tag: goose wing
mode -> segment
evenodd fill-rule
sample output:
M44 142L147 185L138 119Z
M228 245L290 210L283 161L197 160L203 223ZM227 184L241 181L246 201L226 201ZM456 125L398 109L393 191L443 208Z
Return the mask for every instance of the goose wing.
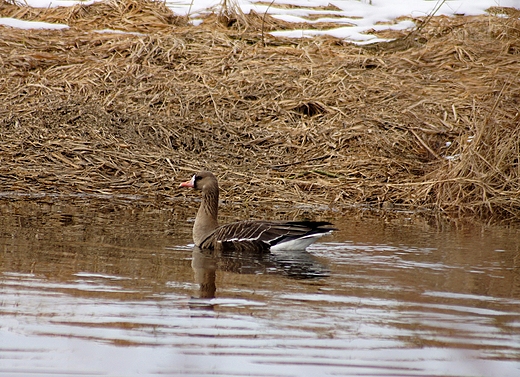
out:
M307 241L303 244L307 246L320 236L330 233L333 229L330 222L298 221L279 222L269 221L252 221L237 222L221 226L213 232L201 243L201 247L211 249L220 248L227 249L231 248L235 249L266 250L276 245L280 245L285 243L302 239Z

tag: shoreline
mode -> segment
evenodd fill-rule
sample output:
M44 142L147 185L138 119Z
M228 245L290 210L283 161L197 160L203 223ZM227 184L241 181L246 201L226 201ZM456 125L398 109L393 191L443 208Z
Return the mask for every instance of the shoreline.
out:
M68 30L23 30L1 27L3 63L0 98L0 163L1 192L112 195L173 198L183 197L174 187L196 170L211 169L223 184L223 200L255 207L271 201L295 205L413 209L422 207L451 217L468 216L487 221L514 222L520 214L520 171L518 163L520 131L518 104L520 60L519 10L496 10L496 15L430 19L417 34L403 34L393 42L363 47L328 37L297 40L267 36L256 14L239 16L232 24L212 15L197 27L184 24L161 3L141 1L121 1L133 5L130 16L103 2L61 11L53 8L34 16L41 21L73 23ZM109 22L128 33L98 33ZM20 6L19 12L33 12Z

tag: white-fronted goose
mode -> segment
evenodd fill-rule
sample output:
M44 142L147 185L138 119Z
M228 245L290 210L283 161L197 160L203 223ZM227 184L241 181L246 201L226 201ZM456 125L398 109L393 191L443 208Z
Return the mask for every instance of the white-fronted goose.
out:
M272 221L250 220L237 222L225 225L219 227L217 218L218 212L219 188L217 179L211 172L203 171L194 175L191 180L181 183L179 187L189 187L202 191L202 199L193 228L193 238L195 245L203 249L217 249L221 250L236 249L256 251L267 250L303 250L320 237L333 231L332 224L328 222L302 221Z

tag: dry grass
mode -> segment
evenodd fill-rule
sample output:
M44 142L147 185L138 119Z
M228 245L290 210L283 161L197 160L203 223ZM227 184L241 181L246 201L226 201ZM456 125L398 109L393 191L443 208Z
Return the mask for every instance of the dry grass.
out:
M513 221L520 213L519 121L520 73L520 25L518 10L492 9L496 13L511 12L511 17L484 16L431 19L418 36L366 49L330 38L295 40L277 39L264 32L279 27L279 21L260 15L227 11L205 20L199 27L189 26L184 18L174 16L162 3L139 0L117 0L92 5L40 10L0 3L1 15L69 24L71 29L59 31L0 28L0 183L3 191L105 194L134 194L172 198L182 194L175 187L197 169L212 169L221 178L225 199L255 206L271 202L317 205L425 208L452 214ZM106 27L134 33L98 33Z

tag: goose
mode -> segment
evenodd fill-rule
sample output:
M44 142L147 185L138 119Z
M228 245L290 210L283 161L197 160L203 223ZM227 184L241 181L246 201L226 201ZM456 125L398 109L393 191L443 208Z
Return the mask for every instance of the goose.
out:
M321 236L328 234L335 230L330 222L322 221L280 221L246 220L219 226L217 218L219 198L219 187L217 179L214 174L208 171L201 171L192 176L191 180L181 183L179 187L191 188L202 191L202 200L196 216L193 228L193 240L195 245L201 249L222 250L265 251L286 250L304 250Z

